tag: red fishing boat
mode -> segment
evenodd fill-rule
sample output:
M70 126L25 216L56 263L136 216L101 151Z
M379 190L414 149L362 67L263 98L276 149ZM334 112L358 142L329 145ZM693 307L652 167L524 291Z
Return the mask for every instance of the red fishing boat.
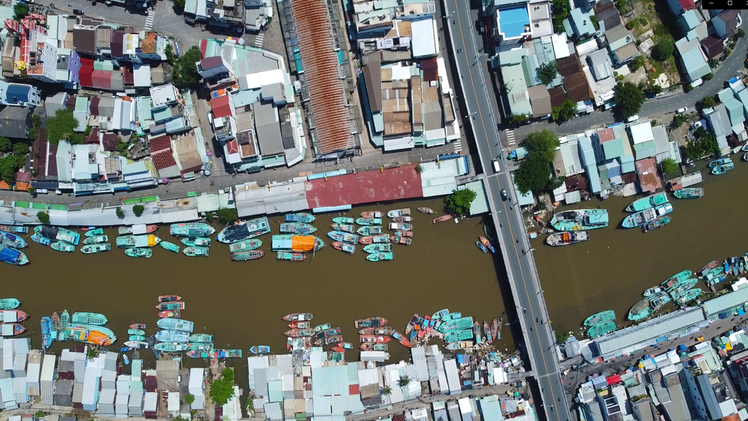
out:
M181 316L181 311L177 310L168 310L166 311L161 311L158 313L158 317L161 318L180 318Z
M135 329L142 330L146 329L146 324L144 323L136 323L129 325L130 330L131 329Z
M286 315L282 318L283 320L288 322L301 321L309 321L313 319L313 317L312 313L292 313Z
M447 214L433 219L432 222L434 224L447 221L452 219L455 217L452 215Z
M161 295L158 297L159 303L173 302L182 300L181 299L181 297L177 295Z
M334 352L343 353L347 350L339 345L332 348L330 349Z
M391 336L401 344L406 347L410 348L412 346L409 340L404 337L403 335L398 332L393 330L391 334Z
M391 338L387 336L379 335L360 335L360 342L365 343L386 343L390 342Z
M28 314L23 311L19 310L5 310L0 312L0 322L8 323L23 322L29 317Z
M311 327L309 321L296 321L288 324L289 329L308 329Z
M309 337L313 336L314 333L312 329L292 329L284 333L286 336L294 338L299 337Z
M375 328L368 328L360 329L359 333L362 334L369 335L373 334L374 335L390 335L393 329L391 327L387 326L381 326L383 327Z
M382 212L378 211L365 211L360 214L362 218L382 218Z

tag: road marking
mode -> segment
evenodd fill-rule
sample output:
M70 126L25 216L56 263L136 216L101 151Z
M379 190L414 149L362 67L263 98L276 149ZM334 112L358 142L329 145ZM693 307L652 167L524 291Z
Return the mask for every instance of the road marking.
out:
M517 142L515 140L514 131L512 130L507 130L505 131L507 139L509 145L513 145Z
M264 39L264 33L260 33L256 36L254 44L256 48L262 48Z
M484 137L489 151L491 150L487 132L483 115L475 86L475 82L470 69L470 63L466 54L462 54L462 58L466 62L473 92L476 99L477 110L484 133ZM513 244L521 276L525 290L528 303L531 302L529 292L520 260L515 241ZM460 9L455 1L456 8L457 20L461 36L463 52L466 47L464 34L461 19ZM532 315L531 323L533 323L534 329L538 343L542 347L542 342L539 335L532 306L530 304L531 317ZM541 349L540 354L544 364L545 372L549 373L543 350ZM552 405L557 401L553 392L553 387L548 387L552 396L552 404L544 403L547 405ZM494 178L500 190L501 184L498 177ZM513 230L509 222L510 236L514 238ZM558 411L552 411L557 415L557 420L562 421ZM503 207L506 215L508 215L506 208L506 202L502 202ZM548 411L546 407L546 415Z
M154 11L150 11L145 21L144 27L144 31L149 32L152 28L152 27L155 17L155 13Z

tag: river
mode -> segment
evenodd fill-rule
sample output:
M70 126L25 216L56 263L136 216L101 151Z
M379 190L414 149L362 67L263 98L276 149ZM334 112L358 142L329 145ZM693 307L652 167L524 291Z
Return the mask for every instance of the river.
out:
M609 212L610 224L607 228L590 231L590 241L564 247L550 247L544 243L545 235L531 241L551 320L556 332L577 331L586 317L600 311L612 309L616 312L616 322L621 326L633 304L640 299L644 290L683 270L696 271L712 260L723 260L728 257L742 255L748 251L748 225L743 221L748 205L744 182L748 177L748 166L735 154L736 169L724 175L714 176L703 170L704 182L695 187L704 187L705 197L693 200L680 200L670 196L674 210L670 215L673 221L667 226L645 234L639 229L620 229L620 223L627 214L624 207L642 195L626 198L613 196L603 201L595 200L560 208L556 211L575 208L605 208ZM701 282L697 285L706 290L705 284Z

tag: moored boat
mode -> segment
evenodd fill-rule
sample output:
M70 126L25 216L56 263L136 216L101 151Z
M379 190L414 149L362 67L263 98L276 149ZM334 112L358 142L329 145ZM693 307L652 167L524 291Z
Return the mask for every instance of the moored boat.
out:
M344 224L354 224L355 220L354 218L350 217L344 217L341 216L332 218L333 223Z
M727 164L732 163L732 159L729 157L724 157L726 158L721 158L714 160L713 160L708 164L709 168L714 168L718 166Z
M383 233L383 227L381 226L363 226L359 228L358 228L356 232L361 235L365 236L370 235L379 235Z
M332 239L339 242L343 242L351 244L357 243L359 239L359 235L337 231L331 231L326 234Z
M182 301L173 301L169 302L161 302L155 306L156 309L161 311L166 310L181 310L185 309L185 303Z
M153 247L160 243L161 239L155 235L149 234L144 234L142 235L137 235L121 236L117 237L116 242L116 246L119 248L140 248Z
M689 270L685 270L676 274L662 282L661 285L666 291L671 288L677 285L680 281L688 279L693 276L693 272Z
M371 317L369 318L361 319L354 321L354 326L358 329L369 327L379 327L387 325L388 320L382 317Z
M675 300L675 303L680 306L684 305L691 301L695 300L697 298L701 295L703 291L699 288L694 288L687 291Z
M41 329L42 345L44 349L48 349L52 344L53 340L51 329L51 321L50 317L45 316L41 318Z
M272 238L271 247L272 251L308 252L315 252L320 250L325 244L321 239L315 236L311 236L288 234L282 234L280 235L273 235Z
M388 228L389 230L400 231L412 231L413 227L411 224L405 223L392 222L388 224Z
M305 235L311 234L317 231L317 228L309 224L301 222L292 222L288 223L284 223L280 224L280 233L287 233Z
M260 355L269 354L271 350L270 346L263 345L259 345L257 346L253 346L249 348L249 352L253 354Z
M314 334L313 330L309 329L291 329L287 331L286 330L285 335L289 337L310 337L314 335Z
M170 225L170 235L177 237L208 237L215 233L216 229L206 223L176 223Z
M391 252L392 250L392 245L390 244L383 244L379 243L381 244L373 244L365 245L363 249L364 251L365 252L371 254L371 253L386 252Z
M186 343L172 342L174 343L165 342L161 342L154 345L153 349L160 352L181 352L189 350Z
M12 225L0 225L0 230L3 231L20 234L25 234L29 232L28 227L24 226Z
M662 288L660 286L656 286L654 287L648 288L643 294L644 297L649 297L659 293L662 292Z
M694 199L703 197L704 193L704 189L702 188L686 187L688 188L682 188L674 191L673 194L676 198L681 199Z
M28 319L29 315L25 312L21 310L2 310L0 313L0 322L9 323L22 322ZM50 328L51 326L51 318L50 320Z
M387 351L388 349L388 344L386 343L364 343L360 345L359 344L359 349L363 351ZM402 339L407 342L406 343L410 344L410 343L406 338L402 337Z
M144 234L149 234L154 232L158 229L158 225L153 224L149 225L138 224L138 225L119 227L118 230L119 235Z
M367 260L371 262L388 261L393 260L394 258L394 253L390 252L386 252L384 253L376 253L368 254L366 257Z
M367 226L372 225L381 225L382 223L382 219L380 218L366 217L360 217L355 220L356 224L361 225Z
M671 222L671 218L668 216L663 216L653 220L646 223L642 226L642 231L646 233L669 224Z
M187 237L181 239L181 243L189 247L210 247L211 243L211 238L195 237Z
M30 236L31 240L35 242L46 246L50 246L52 242L52 240L41 235L37 234L34 234Z
M719 261L715 260L713 260L700 269L697 273L699 276L703 276L708 272L713 269L719 266Z
M9 232L0 231L0 244L11 248L20 249L28 247L28 243L24 239L17 235Z
M385 244L390 241L390 237L385 234L381 235L369 236L364 236L359 238L359 243L363 245L372 244Z
M96 235L94 236L86 237L83 241L84 246L85 245L90 245L104 243L108 243L109 239L107 235Z
M61 241L56 241L49 245L52 249L57 251L71 253L75 251L75 246L71 244Z
M724 174L729 171L733 169L734 169L734 163L730 162L729 163L721 165L714 166L711 170L711 174L715 175L719 175Z
M132 341L128 341L123 344L126 346L133 349L145 349L149 348L149 344L146 342Z
M256 250L262 246L262 241L259 239L249 239L230 244L229 247L229 251L233 253L238 252Z
M109 251L111 250L111 245L108 243L104 243L102 244L97 244L85 245L81 248L81 252L85 254L94 254Z
M584 320L583 324L588 327L607 322L609 322L615 319L615 314L613 310L607 310L595 314L591 316Z
M556 230L563 231L576 231L596 229L607 227L609 222L609 217L606 209L579 209L560 212L554 215L550 223Z
M660 192L637 200L628 205L625 210L629 212L637 212L645 209L649 209L663 204L669 201L668 200L666 192Z
M405 208L401 209L391 210L387 212L387 216L390 218L400 217L404 216L408 216L411 215L411 209L409 208Z
M144 335L129 335L128 337L128 341L145 341L146 339Z
M182 313L178 310L165 310L159 312L158 315L159 318L180 318Z
M264 256L266 252L259 250L249 250L251 251L246 251L231 253L231 257L233 261L242 261L255 260L260 258Z
M639 321L644 319L649 316L651 312L650 305L650 297L645 297L634 304L630 310L628 315L628 319L632 321Z
M395 231L393 235L401 237L413 237L414 235L413 231L407 231L397 230L399 231Z
M161 241L159 244L163 249L176 253L180 253L180 246L170 242L166 241Z
M546 239L547 244L555 247L575 244L581 242L587 241L589 238L589 233L586 231L569 231L567 232L563 232L553 233L549 235Z
M395 235L391 235L390 237L389 235L389 239L393 244L410 245L411 245L413 239L409 238Z
M143 336L145 335L145 331L141 329L133 328L129 328L127 331L128 335L138 335Z
M180 301L183 297L176 295L162 295L158 296L158 302L160 303L164 303Z
M194 328L194 323L190 321L181 319L169 318L158 319L157 323L158 327L162 329L188 332L192 332Z
M658 311L663 306L667 303L671 301L669 294L662 292L664 293L657 294L649 298L650 302L651 311L654 312Z
M288 324L289 329L307 329L311 328L311 322L309 321L295 321ZM330 327L329 323L325 325L320 325L323 326L328 326L324 328L325 330L330 328ZM315 333L319 331L315 327Z
M413 221L413 218L409 216L402 216L400 217L396 217L392 218L392 221L395 222L405 222L409 223Z
M287 322L302 321L309 321L313 319L313 314L311 313L291 313L286 315L281 319Z
M306 259L306 255L302 253L280 251L276 253L277 255L277 260L284 260L300 262L305 260Z
M20 306L20 301L14 298L8 298L4 299L0 299L0 310L10 310L15 309Z
M389 336L379 335L359 335L359 341L363 343L386 343L390 342L391 338Z
M199 333L197 334L192 334L189 338L190 342L197 343L212 343L214 340L214 336L209 334Z
M196 247L186 247L183 251L183 252L186 256L193 257L205 257L209 256L209 249L206 247L200 247L194 246Z
M363 211L365 212L361 212L360 216L363 218L382 218L383 214L381 211Z
M189 333L180 331L165 330L161 330L154 336L158 342L177 343L185 343L189 341ZM174 319L159 319L162 320L176 320Z
M29 260L27 256L22 252L18 250L0 245L0 261L14 265L20 266L28 264Z
M228 244L235 243L244 240L257 237L271 232L270 226L267 217L262 217L236 223L225 228L220 232L216 238L217 241Z
M22 334L27 329L19 323L3 323L0 327L0 332L1 336L5 337L16 336Z
M333 230L338 231L349 233L356 233L356 229L355 225L351 224L332 223L330 226Z
M417 210L422 213L425 214L433 214L434 212L434 210L430 208L426 207L418 207Z
M76 312L72 314L71 323L80 324L85 324L101 326L101 325L105 325L108 321L107 317L102 314L98 313L86 312Z
M432 222L432 224L434 224L447 221L452 219L455 217L454 216L450 214L446 214L433 219Z
M293 213L285 215L285 222L296 222L309 223L314 222L315 218L312 214L306 213Z
M675 302L675 301L698 283L698 279L694 278L689 278L687 279L683 279L679 281L677 285L674 286L667 291L671 298L671 300Z
M325 331L331 328L331 324L329 323L326 323L315 326L313 329L315 333L317 333ZM293 328L294 327L303 328L307 328L310 326L293 326L289 325L289 327ZM309 322L305 322L303 323L307 323Z
M333 241L331 246L337 250L342 251L349 254L354 254L356 246L352 244L337 241Z
M152 255L152 250L149 248L136 248L132 247L134 248L128 248L124 250L124 254L130 257L143 258L150 258Z
M102 228L92 228L94 229L88 228L90 229L85 230L84 235L86 237L90 237L104 234L104 229Z
M482 244L489 250L492 252L490 253L494 253L496 252L494 247L488 239L484 236L479 236L479 239Z
M607 321L609 322L604 322L600 324L595 325L591 327L587 330L587 336L592 339L605 335L612 332L616 330L616 324L611 321Z
M622 225L625 228L631 228L643 226L648 222L663 216L672 212L674 207L668 202L653 208L646 209L629 215L623 220Z
M485 246L479 241L475 241L475 245L484 253L488 253L488 248Z

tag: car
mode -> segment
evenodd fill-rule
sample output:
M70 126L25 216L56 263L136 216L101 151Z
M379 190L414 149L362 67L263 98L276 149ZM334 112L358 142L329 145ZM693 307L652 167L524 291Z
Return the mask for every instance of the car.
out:
M477 21L477 27L478 31L480 34L484 34L485 32L485 22L481 19Z
M35 190L36 194L48 194L48 189L47 189L40 188Z
M81 9L73 9L73 13L76 15L84 15L84 11Z
M638 120L639 118L639 116L638 115L635 115L628 117L626 120L627 123L630 123Z
M492 161L494 170L497 174L500 170L500 165L498 161L498 160L495 159Z
M212 161L209 161L204 164L202 168L202 172L205 177L210 176L212 167Z
M688 107L684 107L676 110L676 114L680 114L685 113L688 111Z
M501 189L500 193L503 201L507 201L508 199L508 195L505 189Z

